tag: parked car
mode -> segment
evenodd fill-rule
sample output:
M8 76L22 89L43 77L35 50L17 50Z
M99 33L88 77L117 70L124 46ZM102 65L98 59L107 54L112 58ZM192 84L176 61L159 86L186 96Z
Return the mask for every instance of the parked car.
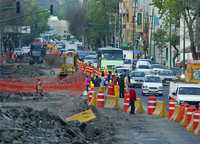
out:
M142 85L142 92L143 96L148 95L163 95L163 85L160 77L155 75L146 75L145 78L144 83Z
M145 73L141 71L133 71L129 74L130 78L130 87L141 87L143 83L145 78L143 77L145 77Z
M171 70L166 70L168 69L164 70L160 70L158 73L158 74L161 78L162 82L166 85L168 85L170 81L172 81L176 80L176 77Z

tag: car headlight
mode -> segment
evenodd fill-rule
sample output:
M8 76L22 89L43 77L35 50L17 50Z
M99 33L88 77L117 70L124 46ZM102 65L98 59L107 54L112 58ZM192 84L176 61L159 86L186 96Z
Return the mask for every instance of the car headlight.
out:
M136 81L133 79L130 80L131 83L135 83Z
M183 79L185 79L185 74L181 74L180 78Z
M148 86L144 86L141 88L146 89L148 88Z
M163 86L160 86L159 89L162 90L163 88Z

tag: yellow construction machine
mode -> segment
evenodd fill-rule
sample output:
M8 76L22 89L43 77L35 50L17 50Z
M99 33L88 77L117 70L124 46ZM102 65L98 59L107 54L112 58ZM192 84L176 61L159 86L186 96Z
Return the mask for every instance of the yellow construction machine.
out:
M69 52L68 52L64 54L63 53L62 59L63 57L63 64L61 65L61 69L60 76L65 76L63 77L70 75L68 74L72 74L76 71L77 67L77 59L78 57L76 53L71 51Z

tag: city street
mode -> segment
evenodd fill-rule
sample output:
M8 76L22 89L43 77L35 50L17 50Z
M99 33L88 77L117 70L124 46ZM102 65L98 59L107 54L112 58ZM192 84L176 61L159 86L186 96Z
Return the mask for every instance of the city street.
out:
M200 40L200 0L78 0L0 0L0 144L200 144ZM134 90L129 87L142 86Z

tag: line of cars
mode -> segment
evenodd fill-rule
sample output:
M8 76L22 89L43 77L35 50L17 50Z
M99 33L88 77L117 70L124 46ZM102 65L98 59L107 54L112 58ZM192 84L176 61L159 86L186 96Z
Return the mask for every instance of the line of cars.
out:
M163 65L157 64L151 64L151 61L148 59L139 59L136 63L135 68L131 70L126 67L121 67L116 69L116 73L118 73L118 75L122 74L123 71L124 74L128 74L130 78L130 87L135 87L140 88L142 89L142 93L144 96L153 94L154 95L163 95L164 86L169 85L169 84L171 81L175 81L177 78L177 76L173 70L165 68Z

